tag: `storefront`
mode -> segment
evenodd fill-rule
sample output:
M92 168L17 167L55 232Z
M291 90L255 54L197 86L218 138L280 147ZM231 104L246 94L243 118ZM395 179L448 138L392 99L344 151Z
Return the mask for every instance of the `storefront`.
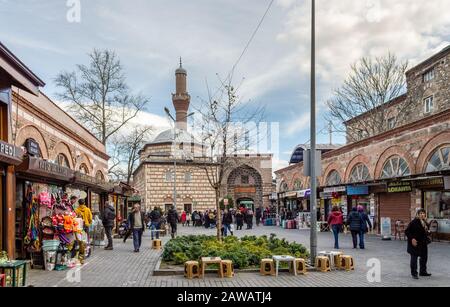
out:
M422 207L427 211L428 221L437 223L437 238L443 240L450 241L450 180L448 176L440 177L417 180L414 182L415 188L422 190Z
M15 234L16 250L16 258L23 259L29 259L35 253L40 253L43 239L45 238L41 223L44 218L51 218L57 214L65 215L65 203L67 203L71 195L66 194L66 186L72 181L74 174L72 170L36 157L28 156L16 169L16 230ZM57 206L63 202L64 206Z
M321 216L324 221L327 221L328 217L331 212L333 207L339 207L342 211L344 215L344 218L346 218L348 210L347 205L346 186L338 186L336 187L323 188L323 192L320 192L321 206Z
M379 226L382 218L389 218L391 222L391 230L394 234L394 228L396 223L407 225L411 220L411 194L413 191L412 181L393 181L387 183L385 187L377 191L375 191L377 196L378 209L377 220Z
M112 187L108 187L105 182L100 181L99 179L85 174L78 171L75 172L73 180L69 187L71 189L73 189L75 194L81 195L81 192L84 192L82 198L86 198L87 205L91 210L93 214L98 214L103 210L105 203L108 198L108 194Z
M129 212L128 207L128 198L133 196L134 189L129 185L124 183L120 183L119 185L114 186L113 190L109 196L109 200L113 202L115 206L116 214L116 225L118 225L122 220L127 218ZM116 227L116 233L118 233L118 227Z

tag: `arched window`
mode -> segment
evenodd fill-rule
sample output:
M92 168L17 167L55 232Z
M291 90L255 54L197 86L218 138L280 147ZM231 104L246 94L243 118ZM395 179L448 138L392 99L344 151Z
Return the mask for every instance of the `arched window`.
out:
M185 175L185 182L190 183L192 180L192 173L190 172L186 172Z
M331 186L338 185L342 183L342 180L340 174L335 170L333 170L328 176L326 180L326 184L327 186Z
M167 172L166 170L165 177L165 181L168 182L173 182L174 180L174 174L172 170L168 170Z
M349 182L351 183L364 182L370 180L371 180L371 178L367 166L361 163L360 163L356 165L352 169Z
M387 160L383 168L381 176L382 179L400 177L412 175L409 167L407 163L404 159L399 156L393 156Z
M302 184L300 179L296 179L294 183L294 190L298 190L297 191L302 189Z
M102 172L101 171L97 171L96 175L96 179L103 182L104 180L105 182L105 178Z
M79 171L83 174L89 174L89 170L87 166L86 167L86 163L85 165L84 163L80 165Z
M284 192L288 191L288 186L286 182L283 182L280 186L280 192Z
M449 170L450 168L450 145L446 145L436 150L431 157L427 164L425 172L433 172L445 170Z
M61 166L65 167L70 168L70 165L68 159L64 154L60 153L61 154L58 154L56 163Z

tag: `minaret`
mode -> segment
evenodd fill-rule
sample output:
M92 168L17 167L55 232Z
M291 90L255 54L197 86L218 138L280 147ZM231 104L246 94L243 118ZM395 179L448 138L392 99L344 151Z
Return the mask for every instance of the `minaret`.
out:
M176 128L188 131L187 130L187 118L190 102L190 96L187 91L187 72L182 66L182 61L180 57L180 67L176 71L176 93L172 95L173 104L176 111Z

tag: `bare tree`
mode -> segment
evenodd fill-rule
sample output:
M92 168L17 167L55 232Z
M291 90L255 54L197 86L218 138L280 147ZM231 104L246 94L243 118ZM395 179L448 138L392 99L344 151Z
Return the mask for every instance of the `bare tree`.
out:
M410 115L410 107L413 101L406 99L402 99L401 94L406 92L406 73L408 66L408 62L400 62L395 55L389 54L383 57L378 57L374 59L365 57L361 58L357 63L352 65L350 74L341 87L334 92L334 97L327 102L329 109L326 119L332 122L336 131L347 133L347 140L350 142L358 141L361 137L369 137L389 130L388 121L390 119L395 127L400 124ZM349 121L361 115L360 120Z
M144 108L149 100L139 95L137 96L132 95L129 88L126 84L122 66L114 51L106 50L95 50L89 54L90 62L89 66L81 65L77 65L77 72L62 72L56 77L55 81L57 86L62 88L62 92L57 94L60 99L70 104L68 110L73 116L95 134L102 143L106 145L108 139L116 133L131 120L137 116L140 111Z
M137 163L139 159L139 152L144 146L146 141L148 140L153 129L149 126L134 126L129 134L125 135L117 134L112 138L111 147L114 153L111 166L109 170L109 173L119 180L123 180L128 184L130 184L133 174L137 166Z
M220 242L222 239L221 234L222 220L220 206L221 197L223 197L221 189L222 185L226 179L225 176L229 170L233 169L237 166L234 155L245 151L249 151L251 146L257 142L258 137L263 137L267 136L257 132L256 125L249 128L248 124L252 123L259 123L264 119L265 107L260 107L252 108L240 99L237 93L238 89L233 86L230 81L225 82L220 79L220 86L216 93L217 98L213 97L207 84L208 94L208 100L202 100L200 106L195 109L201 116L201 120L198 127L201 132L206 158L197 164L204 170L210 186L214 189L217 214L217 237Z

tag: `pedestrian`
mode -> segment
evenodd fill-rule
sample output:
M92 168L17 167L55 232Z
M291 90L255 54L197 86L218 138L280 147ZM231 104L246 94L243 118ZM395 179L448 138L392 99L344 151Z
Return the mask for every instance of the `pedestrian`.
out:
M353 248L356 249L358 244L358 235L360 234L361 230L361 219L356 207L353 207L347 219L347 224L351 232L353 243Z
M262 211L260 207L258 207L255 212L256 222L256 226L259 226L261 219L262 215Z
M237 230L242 230L242 229L244 222L244 216L239 209L236 213L236 220Z
M178 217L178 213L175 208L175 206L172 206L169 210L167 216L168 223L170 224L171 228L171 236L173 240L177 231L177 224L179 219Z
M330 227L334 235L334 242L335 240L334 247L335 249L339 249L339 233L341 232L343 223L343 215L339 210L338 206L334 206L331 213L328 218L328 224Z
M250 209L248 209L246 213L247 221L247 229L252 229L253 225L253 211Z
M183 211L181 215L181 222L183 227L185 226L186 222L186 211Z
M215 213L211 210L209 213L208 218L209 216L210 229L212 229L216 227L216 217Z
M224 232L224 237L228 236L227 235L227 229L231 234L233 237L233 232L231 228L231 227L233 220L232 214L227 208L224 212L222 224L223 224Z
M367 234L372 228L372 224L368 216L364 211L364 207L360 205L356 208L358 208L358 212L360 215L361 222L360 241L360 247L361 249L365 249L365 242L364 238L366 232Z
M116 217L116 215L113 202L108 202L104 210L102 218L102 222L105 229L105 233L107 237L108 243L106 247L105 246L105 250L113 250L112 230L114 226L114 222Z
M82 239L77 239L77 243L79 244L79 259L81 264L84 264L84 260L86 252L87 245L89 242L89 228L92 223L92 213L90 209L85 205L85 200L83 199L79 199L78 202L79 206L78 207L75 211L77 217L82 218L83 222L83 229L87 236L87 241L83 241Z
M424 209L420 209L417 213L416 218L412 221L410 223L405 231L405 235L407 236L408 240L407 251L411 257L410 265L412 277L419 280L418 275L425 277L431 276L427 270L428 250L428 246L431 242L429 229L426 219L427 219L426 212ZM418 274L418 263L418 258L420 258L420 274Z
M204 216L204 226L206 229L210 228L209 210L206 210Z
M186 213L186 223L188 227L190 227L191 217L191 215L189 211Z
M135 204L133 208L133 211L129 213L128 219L128 223L130 228L131 229L133 234L133 238L134 252L137 253L141 250L140 249L142 242L142 236L145 229L145 218L144 214L141 210L141 208L139 204Z
M151 237L152 241L153 241L155 237L155 232L156 234L156 239L159 239L159 233L161 222L161 213L158 207L155 206L151 213L150 212L151 228Z

